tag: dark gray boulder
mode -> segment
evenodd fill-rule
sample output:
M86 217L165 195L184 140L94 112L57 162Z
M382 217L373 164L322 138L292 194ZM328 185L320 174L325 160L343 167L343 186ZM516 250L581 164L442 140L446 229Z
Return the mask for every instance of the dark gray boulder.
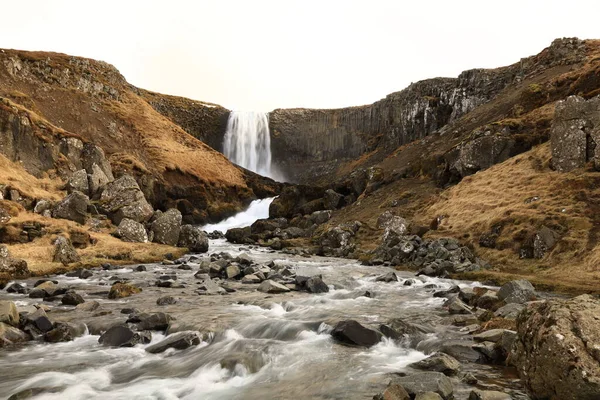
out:
M178 247L185 247L189 249L189 251L196 253L204 253L208 251L209 247L209 241L207 236L205 232L198 227L193 225L182 225L181 228L178 243Z
M124 175L116 180L107 184L100 197L99 206L110 218L113 223L118 225L124 217L142 223L147 222L153 215L154 211L151 205L148 203L135 179L129 175Z
M378 343L381 340L382 334L372 329L367 328L354 320L346 320L338 322L332 331L331 336L336 340L344 344L362 347L370 347Z
M84 194L89 195L89 191L88 176L86 171L83 169L73 173L69 179L66 186L68 193L71 193L75 191L78 191Z
M74 191L55 206L52 212L52 217L74 221L80 224L85 224L87 215L88 207L90 203L88 196L81 192L77 191Z
M160 342L150 346L146 348L146 351L154 354L163 352L170 348L179 350L183 350L196 345L200 344L201 339L197 332L185 331L171 335L164 340Z
M72 290L68 290L65 294L61 300L62 304L67 305L76 306L85 302L85 301L81 295Z
M329 292L329 288L325 282L323 282L322 278L318 276L314 276L307 279L303 286L304 286L307 292L312 293L325 293Z
M507 283L501 287L497 294L498 298L503 301L507 303L515 303L522 304L535 299L536 295L535 289L529 281L525 280L516 280Z
M178 245L181 231L182 215L180 211L176 209L169 209L154 220L151 225L151 229L154 234L153 242L174 246Z
M100 336L98 342L104 346L117 347L132 347L138 344L142 344L149 343L151 338L150 333L145 333L135 332L127 326L122 325L118 325L112 327Z
M425 359L415 363L409 364L409 367L424 370L444 373L446 375L453 375L457 374L461 367L461 364L453 357L444 353L434 353Z

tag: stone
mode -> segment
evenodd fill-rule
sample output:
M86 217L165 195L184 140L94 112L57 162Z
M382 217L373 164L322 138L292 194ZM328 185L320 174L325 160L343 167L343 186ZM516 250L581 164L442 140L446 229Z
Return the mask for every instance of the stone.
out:
M173 318L169 315L163 312L159 312L148 315L143 315L139 317L139 321L137 325L138 330L152 330L163 331L167 330L170 322Z
M0 301L0 323L3 323L14 326L18 326L19 322L19 314L16 305L11 301L2 300L4 301Z
M324 205L327 210L336 210L342 205L344 196L338 193L331 189L327 189L329 190L326 190L323 198L324 202Z
M486 292L477 299L476 304L478 308L491 310L495 308L498 304L500 301L498 297L496 292L490 291L489 290Z
M508 394L501 392L497 391L479 390L477 389L470 392L468 400L512 400L512 397Z
M253 274L248 274L250 275L245 275L242 279L242 283L245 284L257 284L263 281L257 275Z
M90 173L88 173L88 183L90 196L94 196L109 183L112 179L108 177L100 167L95 163L92 164L92 169Z
M91 300L93 301L89 301L82 303L79 304L74 308L79 311L91 312L96 310L100 307L100 303L95 300Z
M48 332L53 328L53 324L51 322L48 318L43 308L38 308L35 312L27 315L26 318L26 323L33 326L37 330L42 333Z
M497 295L499 299L508 303L517 303L522 304L535 299L536 295L535 290L533 286L529 281L525 280L517 280L506 283L502 286L498 292Z
M119 282L112 285L108 295L108 299L118 299L128 297L134 294L140 293L143 290L131 284L127 283L121 283Z
M93 166L96 165L104 174L110 181L114 180L112 169L110 164L106 158L105 154L102 148L92 143L84 143L81 153L81 161L82 167L86 170L88 174L93 174Z
M34 208L34 213L38 214L42 214L46 211L50 210L51 211L53 207L53 203L50 201L42 199L37 202Z
M74 291L73 290L69 290L63 297L61 300L62 304L76 306L85 302L85 301L82 296L78 294Z
M58 236L54 243L54 249L53 262L57 262L66 265L73 263L79 262L81 259L74 247L69 239L63 236Z
M497 309L493 314L497 317L508 319L516 319L522 310L526 308L526 305L522 304L514 303L509 303Z
M234 228L228 229L225 235L226 239L231 243L238 244L244 244L253 243L254 241L250 239L251 231L251 227L245 227L243 228Z
M559 234L546 226L542 226L538 232L534 235L533 242L533 257L537 259L542 259L550 249L552 249L558 240L560 236Z
M472 312L470 308L456 296L452 298L448 299L445 305L447 308L450 314L471 314Z
M170 296L164 296L157 299L156 304L160 306L171 305L176 304L178 301L174 297Z
M21 279L29 277L31 273L28 268L27 262L21 259L14 258L11 256L7 246L3 244L0 244L0 274L5 274L9 276L14 278Z
M600 301L589 295L582 295L568 300L554 300L532 303L517 317L517 337L508 361L516 366L519 375L533 398L548 398L566 400L590 400L600 398Z
M423 392L416 395L415 400L442 400L442 397L438 394L434 392Z
M307 292L312 293L325 293L329 292L329 287L323 281L321 277L317 276L314 276L307 279L303 286L306 290Z
M407 234L409 230L409 225L408 221L401 217L393 215L391 211L387 211L380 215L377 221L377 227L380 229L384 229L384 234L383 239L384 241L392 235L401 236Z
M116 180L107 184L101 195L99 202L99 206L110 218L113 223L118 225L124 217L140 223L145 223L153 216L154 212L152 206L148 203L135 179L129 175L124 175Z
M276 294L281 293L285 293L290 291L290 289L283 285L272 280L269 279L262 282L257 289L259 291L265 293Z
M87 328L85 324L81 323L75 323L57 322L52 330L49 331L44 334L44 340L50 343L54 343L71 341L78 337L83 336L86 332Z
M0 348L28 341L32 338L25 332L17 328L3 322L0 322Z
M147 243L148 241L148 237L147 232L143 224L127 218L123 218L120 223L116 232L115 233L117 237L124 241L128 242Z
M385 283L394 282L398 282L398 278L395 272L391 271L383 275L376 277L375 281L378 282L387 282Z
M420 393L427 392L433 392L438 394L445 400L452 399L454 390L452 383L447 376L439 372L422 372L403 377L394 378L391 383L403 386L411 397L415 396Z
M356 321L354 320L345 320L337 323L331 332L331 336L336 340L344 344L362 347L370 347L378 343L381 340L382 334L376 331L365 327Z
M85 224L87 216L88 207L90 203L89 201L89 197L83 193L78 191L74 191L57 204L52 211L52 217L74 221L80 224Z
M446 375L453 375L457 374L461 367L461 364L453 357L444 353L434 353L425 359L415 363L409 364L409 367L423 370L439 372L443 373Z
M395 384L391 384L383 392L378 395L374 396L374 400L410 400L410 396L402 386Z
M488 341L496 343L500 341L504 335L505 331L509 331L510 330L502 329L493 329L486 331L473 335L473 339L477 342L481 342Z
M82 168L81 158L81 154L83 149L83 142L79 139L72 137L62 138L59 144L59 149L60 153L64 155L70 163L74 165L76 169Z
M235 261L242 265L251 265L253 262L252 258L247 254L245 253L243 253L236 257Z
M121 325L117 325L112 327L100 336L98 342L104 346L115 347L132 347L138 344L150 343L149 334L143 334L136 332L125 326Z
M154 234L153 242L174 246L178 245L181 230L182 216L180 211L172 208L163 213L153 221L150 228Z
M67 190L69 194L75 191L78 191L86 195L89 195L89 190L88 177L87 173L84 169L74 172L67 182Z
M193 225L182 225L178 242L178 247L184 247L188 248L190 252L199 253L203 253L207 252L209 248L209 244L208 237L205 232L198 227Z
M155 354L163 352L170 348L178 350L183 350L193 346L200 345L201 339L197 332L185 331L183 332L179 332L171 335L164 340L160 342L150 346L146 348L146 352Z
M240 276L242 272L239 266L235 264L231 264L225 268L225 274L227 278L228 279L232 279L236 278Z
M475 350L483 354L489 362L497 363L502 361L502 354L499 349L494 342L485 341L483 342L477 343L472 346Z

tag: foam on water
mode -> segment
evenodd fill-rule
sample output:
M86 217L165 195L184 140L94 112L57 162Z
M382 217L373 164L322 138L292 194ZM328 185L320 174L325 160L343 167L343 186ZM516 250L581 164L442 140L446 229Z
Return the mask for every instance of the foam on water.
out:
M240 228L252 225L257 219L264 219L269 217L269 206L275 198L266 198L264 199L254 200L247 209L216 224L211 224L205 225L202 229L208 232L218 231L225 232L230 229L235 228Z

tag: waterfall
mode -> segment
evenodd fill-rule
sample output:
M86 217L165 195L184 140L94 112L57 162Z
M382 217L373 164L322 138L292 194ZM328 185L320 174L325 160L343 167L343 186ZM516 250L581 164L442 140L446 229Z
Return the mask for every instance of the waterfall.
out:
M270 136L267 113L259 112L243 112L231 111L228 121L226 133L224 139L224 153L227 158L233 162L245 168L264 176L272 178L271 161Z
M208 232L218 231L225 232L229 229L236 228L240 228L252 225L257 219L264 219L269 217L269 206L275 198L266 198L264 199L254 200L247 209L216 224L209 224L202 227L202 229Z

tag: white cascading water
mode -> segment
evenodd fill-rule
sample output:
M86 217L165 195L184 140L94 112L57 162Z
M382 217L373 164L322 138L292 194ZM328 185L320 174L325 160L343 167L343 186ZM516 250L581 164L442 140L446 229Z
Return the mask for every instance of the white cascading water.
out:
M224 233L229 229L236 228L240 228L252 225L257 219L265 219L269 217L269 206L275 198L266 198L264 199L254 200L247 209L216 224L211 224L205 225L202 229L207 232L220 231Z
M224 153L227 158L233 162L245 168L264 176L272 178L271 161L271 150L268 117L267 113L261 112L247 112L231 111L228 121L226 133L224 139Z

